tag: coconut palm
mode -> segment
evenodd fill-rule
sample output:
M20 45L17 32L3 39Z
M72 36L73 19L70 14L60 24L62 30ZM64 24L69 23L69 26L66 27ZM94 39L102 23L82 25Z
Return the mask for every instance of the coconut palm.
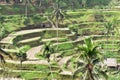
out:
M53 10L54 9L52 13L50 13L52 14L47 17L49 22L50 22L53 28L56 28L54 27L58 28L59 26L59 22L62 21L63 21L64 17L64 15L62 11L62 8L61 10L59 5L60 3L59 4L60 0L55 0L55 2L53 6Z
M111 36L111 37L115 36L115 32L119 32L117 28L118 24L118 19L114 17L113 18L112 20L107 22L108 23L104 23L106 24L104 25L106 29L106 33L107 41L108 43L108 37ZM113 39L113 43L114 45L114 41ZM113 49L114 51L114 48Z
M16 55L20 62L21 67L22 69L22 65L23 61L27 60L27 56L26 53L28 49L29 51L30 47L29 45L27 45L20 47L21 48L16 47L17 51L17 54Z
M49 59L51 54L54 52L53 45L52 47L51 42L49 42L45 44L42 49L43 55L46 59L47 57L48 62L51 60Z
M50 56L53 52L54 54L54 50L52 45L51 42L49 42L45 44L42 49L43 55L46 59L47 57L47 61L50 62ZM53 79L53 75L52 72L51 72L47 75L49 76L51 74L52 75L52 79ZM52 71L50 63L49 62L49 66L50 72L51 70Z
M59 22L62 21L63 21L64 17L64 16L61 9L59 8L59 4L60 0L56 0L56 4L54 6L54 10L52 16L51 15L52 19L56 20L55 21L55 27L58 28L59 28ZM56 32L57 34L57 38L58 38L59 35L58 30L57 28ZM57 39L57 43L58 43L58 39ZM58 49L58 46L57 47Z
M25 16L28 17L28 8L29 0L25 0Z
M98 80L102 78L100 77L105 78L101 80L106 80L107 78L107 76L105 72L101 66L100 65L101 62L103 58L102 53L100 53L99 49L98 51L98 46L94 44L91 38L87 38L87 40L86 38L84 42L86 43L81 47L79 45L78 50L82 51L81 52L80 55L78 59L78 63L81 64L77 66L79 67L74 71L74 75L73 76L77 75L78 73L82 72L81 80Z

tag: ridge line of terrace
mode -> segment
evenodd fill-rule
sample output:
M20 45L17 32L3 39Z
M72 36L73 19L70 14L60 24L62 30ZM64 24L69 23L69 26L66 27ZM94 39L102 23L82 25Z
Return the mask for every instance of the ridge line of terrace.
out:
M16 34L13 33L12 35L16 35L28 34L33 32L37 32L49 30L69 30L69 28L46 28L42 29L37 29L27 30L23 30L16 32L14 33Z
M0 43L4 43L2 44L6 43L11 44L12 42L10 41L16 37L16 36L30 34L31 33L35 33L44 31L55 30L66 30L66 31L70 29L68 28L45 28L43 29L37 29L27 30L23 30L9 34L9 35L1 40ZM6 40L7 40L7 41L6 42Z

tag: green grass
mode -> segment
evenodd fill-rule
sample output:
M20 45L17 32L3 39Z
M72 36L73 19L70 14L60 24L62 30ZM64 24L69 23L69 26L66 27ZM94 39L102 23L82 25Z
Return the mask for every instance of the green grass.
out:
M38 14L31 16L26 19L27 18L22 15L1 15L3 16L0 16L4 18L4 22L3 22L5 27L9 33L10 32L11 32L19 29L28 25L38 24L46 21L46 18L45 17ZM35 17L38 16L38 18ZM22 17L21 18L21 16L22 16Z
M59 52L62 54L60 55L64 57L65 56L70 56L77 53L75 49L68 49L70 50L66 50Z
M118 46L113 44L114 45L110 44L112 45L107 45L103 44L103 48L108 48L113 49L111 48L118 49Z
M43 36L43 38L47 39L57 37L57 31L55 30L51 30L53 31L46 31L46 32ZM62 30L64 31L59 30L58 33L58 37L65 37L67 33L68 35L69 31L66 31Z
M47 71L48 71L49 67L48 69L48 66L44 65L34 64L23 64L22 67L23 70L27 70L36 71L44 71L42 72ZM11 69L16 70L21 70L20 64L6 63L5 66ZM0 63L0 65L1 65L1 64Z
M120 73L113 75L109 75L109 79L107 80L120 80Z
M64 44L59 44L54 46L55 50L58 46L58 51L68 50L69 49L73 49L74 47L75 46L71 43L62 43Z
M105 57L110 58L116 58L120 55L119 54L110 52L105 52L104 55Z
M19 43L26 43L33 42L40 41L40 37L34 37L36 38L32 38L24 40L19 41Z

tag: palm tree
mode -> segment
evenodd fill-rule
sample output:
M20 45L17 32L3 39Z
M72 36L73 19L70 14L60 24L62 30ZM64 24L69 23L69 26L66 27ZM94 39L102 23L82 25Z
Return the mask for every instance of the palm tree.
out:
M35 9L39 9L41 5L42 2L42 0L26 0L24 2L25 3L25 16L28 17L28 8L31 5L31 7L35 8ZM37 3L36 5L35 2ZM39 4L37 5L37 4Z
M56 2L54 6L54 10L52 15L52 19L56 20L55 21L55 27L59 29L59 22L62 21L63 21L64 17L64 16L61 9L59 8L59 4L60 0L56 0ZM57 38L58 38L59 35L58 30L58 29L57 30L56 34L57 32ZM57 40L57 44L58 43L58 39ZM58 49L58 46L57 47Z
M52 46L51 42L49 42L45 44L42 49L43 55L46 59L47 58L48 63L50 60L51 59L49 59L51 54L54 52L53 45Z
M26 60L27 60L27 56L26 53L28 49L29 51L30 47L29 45L26 45L19 48L17 47L15 48L19 51L18 52L16 55L20 62L21 67L20 65L21 69L22 67L22 62Z
M111 21L106 22L108 23L105 23L104 27L105 25L106 31L107 41L108 43L108 36L112 36L111 37L115 36L115 34L114 36L115 32L120 32L118 30L120 29L117 29L118 23L118 19L114 17L113 18ZM113 39L113 43L114 45L114 41ZM113 49L114 51L114 46Z
M46 59L47 57L47 61L50 62L50 55L55 52L54 51L52 44L51 46L51 42L49 42L45 44L42 49L43 55ZM52 76L52 80L53 78L53 76L51 66L49 62L49 68L51 72L47 75L49 76L51 73Z
M28 8L29 0L25 0L25 16L28 17Z
M74 71L74 75L72 76L74 76L79 73L82 72L82 75L81 80L98 80L102 77L100 76L104 76L101 78L105 78L105 80L107 79L107 76L105 72L101 66L100 65L101 62L103 58L102 53L99 52L98 47L96 44L95 46L91 38L87 38L87 40L86 38L84 42L86 43L81 47L79 45L78 50L82 51L80 54L79 59L78 57L78 61L80 65L78 65L78 68Z

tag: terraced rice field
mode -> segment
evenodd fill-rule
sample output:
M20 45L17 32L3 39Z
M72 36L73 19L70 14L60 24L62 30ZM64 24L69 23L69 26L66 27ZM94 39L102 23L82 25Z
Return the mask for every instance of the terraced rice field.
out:
M71 78L72 73L69 69L65 71L64 70L60 70L66 63L70 61L71 57L76 57L77 55L75 47L79 44L82 46L84 44L84 40L89 37L92 37L94 42L95 42L102 46L103 50L107 52L112 52L113 54L119 51L119 49L120 37L115 35L110 36L106 37L105 32L106 28L105 30L104 24L107 22L102 19L103 20L102 22L99 18L95 18L93 10L89 10L87 11L80 11L72 12L68 11L67 14L70 16L65 19L63 24L69 24L65 27L67 28L47 28L24 30L17 31L13 33L10 33L7 37L3 38L0 42L1 45L5 47L1 48L5 51L10 53L11 54L15 54L19 51L13 47L13 40L15 40L15 42L17 45L17 46L21 47L25 45L30 45L31 48L26 52L27 56L27 60L23 62L23 65L27 65L26 66L30 64L34 65L38 64L39 65L47 65L48 67L52 65L52 69L56 68L57 65L57 69L61 71L60 72L59 75L68 75L69 78ZM42 49L43 45L47 42L52 42L54 48L58 47L58 49L55 53L50 56L50 61L52 62L48 62L47 59L39 57L42 55ZM112 16L116 15L116 16L120 14L118 11L103 11L103 14ZM20 64L19 60L6 60L7 63L12 64ZM21 70L23 71L21 72L29 72L27 71ZM38 72L41 72L41 70L38 70ZM111 18L107 17L108 20ZM35 70L28 71L31 72ZM57 34L57 30L58 32L58 37ZM15 70L12 71L15 72ZM17 69L16 72L18 71L19 72ZM53 74L53 75L57 75L55 74ZM37 72L36 70L35 72ZM52 72L54 73L54 71ZM67 80L67 78L65 79ZM57 74L58 75L58 72Z

